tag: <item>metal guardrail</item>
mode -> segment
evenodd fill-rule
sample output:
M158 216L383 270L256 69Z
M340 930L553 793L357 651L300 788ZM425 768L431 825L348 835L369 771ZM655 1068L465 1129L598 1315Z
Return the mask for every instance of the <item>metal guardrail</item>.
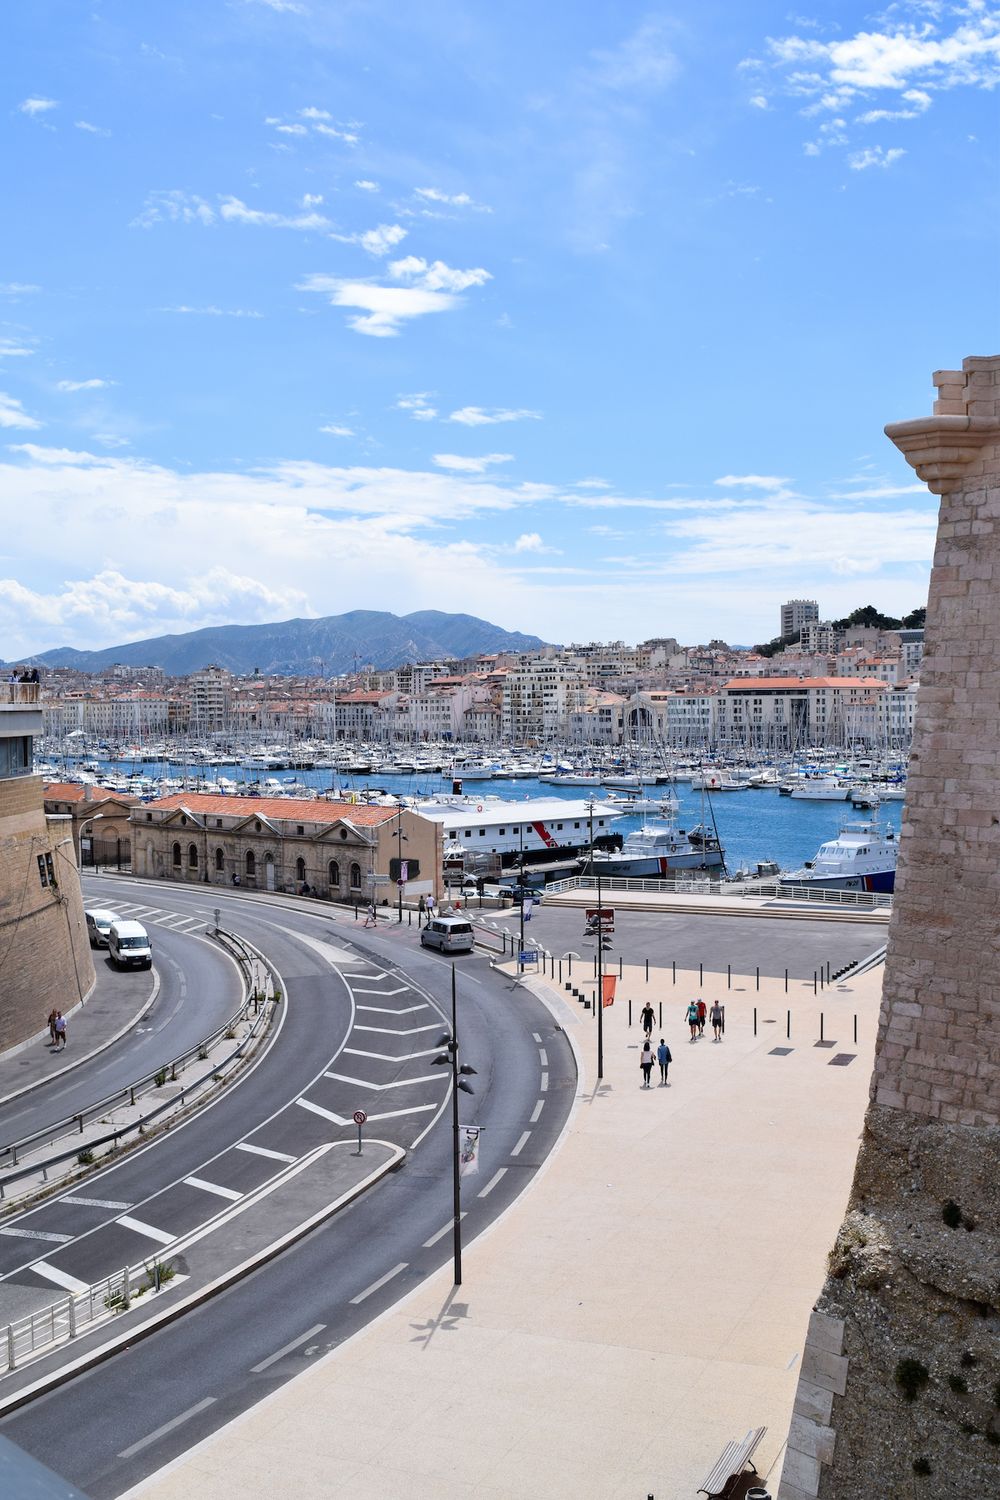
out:
M0 1331L0 1355L6 1359L6 1373L10 1373L31 1358L75 1337L88 1328L111 1319L119 1312L126 1311L137 1297L160 1290L163 1264L158 1258L138 1268L126 1267L77 1294L72 1294L9 1324ZM163 1277L163 1284L174 1277L172 1271Z
M772 899L777 897L820 904L869 908L889 908L892 904L892 895L888 893L818 889L810 885L786 885L777 881L727 882L708 880L683 880L672 883L647 878L602 876L599 883L603 892L621 891L667 895L716 895ZM544 894L580 890L597 890L597 876L579 875L546 885Z
M0 1148L0 1162L17 1169L20 1157L34 1147L63 1139L71 1133L81 1135L87 1122L120 1105L135 1105L136 1100L162 1086L165 1081L175 1081L179 1072L226 1037L253 1013L254 1019L249 1031L229 1055L214 1066L212 1070L137 1119L87 1143L87 1151L110 1143L115 1148L123 1137L139 1130L210 1083L242 1054L268 1020L267 994L256 988L257 964L261 965L265 987L269 979L274 992L273 974L262 954L242 937L216 929L214 935L238 962L247 996L236 1013L190 1049L86 1109ZM79 1154L79 1147L74 1146L40 1162L0 1175L0 1202L4 1199L6 1187L38 1171L46 1181L48 1169L61 1164Z

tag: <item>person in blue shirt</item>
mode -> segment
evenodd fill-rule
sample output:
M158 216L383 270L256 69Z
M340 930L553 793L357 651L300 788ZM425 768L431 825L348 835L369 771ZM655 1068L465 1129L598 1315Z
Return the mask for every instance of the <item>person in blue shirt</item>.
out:
M664 1039L661 1036L656 1054L660 1069L660 1081L662 1086L668 1086L668 1069L672 1059L672 1055Z

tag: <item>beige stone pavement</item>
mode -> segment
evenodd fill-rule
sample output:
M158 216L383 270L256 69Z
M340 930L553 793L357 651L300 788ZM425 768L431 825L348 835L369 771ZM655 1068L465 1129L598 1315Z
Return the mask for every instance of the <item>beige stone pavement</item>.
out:
M761 1424L769 1427L756 1462L775 1494L806 1324L847 1199L870 1080L882 969L813 998L812 985L760 981L707 976L701 994L727 1003L726 1039L689 1041L682 1011L698 984L693 975L626 969L614 1009L605 1011L605 1082L595 1093L596 1020L574 1001L535 979L578 1049L584 1075L563 1141L533 1185L491 1230L465 1248L463 1286L455 1292L449 1265L349 1342L129 1494L148 1500L210 1500L242 1493L277 1500L457 1500L541 1496L602 1500L691 1497L728 1441ZM674 1054L670 1088L640 1089L638 1011L646 996L665 1003L663 1032ZM821 1008L832 1048L816 1048ZM849 1066L829 1066L839 1052L857 1054ZM632 994L635 1023L629 1032L625 1000ZM791 1043L785 1037L787 1007L793 1011ZM851 1039L856 1012L860 1046ZM753 1037L753 1003L761 1023Z

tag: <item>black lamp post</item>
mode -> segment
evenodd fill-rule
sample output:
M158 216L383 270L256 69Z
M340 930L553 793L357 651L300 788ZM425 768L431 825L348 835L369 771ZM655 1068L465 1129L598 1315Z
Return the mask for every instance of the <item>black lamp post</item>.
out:
M402 830L402 818L403 804L400 800L397 805L397 889L398 893L397 902L398 923L402 924L403 906L403 893L404 883L402 877L402 843L408 841Z
M525 888L524 865L524 846L523 823L519 827L519 834L520 850L518 884L519 906L519 943L518 974L523 971L523 963L520 955L524 952L524 929L525 925L524 906Z
M471 1095L475 1092L465 1078L475 1075L477 1070L468 1064L459 1065L458 1055L456 972L453 963L451 978L452 1021L451 1032L440 1037L436 1045L445 1047L446 1051L433 1059L433 1065L450 1065L452 1072L453 1177L453 1232L454 1254L454 1284L459 1287L462 1283L461 1202L460 1183L459 1109L458 1090Z
M589 805L590 859L591 869L596 877L597 899L597 987L596 995L597 1013L597 1078L599 1082L603 1080L603 1018L604 1000L603 987L604 935L601 874L600 867L594 860L593 801Z

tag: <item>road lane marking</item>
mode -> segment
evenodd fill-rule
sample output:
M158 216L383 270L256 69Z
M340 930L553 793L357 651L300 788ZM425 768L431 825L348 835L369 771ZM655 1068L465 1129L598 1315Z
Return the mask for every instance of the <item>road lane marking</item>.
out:
M423 1003L403 1008L395 1008L377 1007L369 1005L358 1005L356 1010L395 1016L404 1016L428 1008L427 1003Z
M523 1148L530 1138L532 1132L529 1130L525 1130L516 1145L509 1154L513 1157L519 1156Z
M540 1034L536 1033L532 1033L533 1039L536 1043L541 1044L542 1038Z
M36 1230L30 1230L14 1228L1 1228L0 1234L12 1237L28 1239L35 1239L60 1244L65 1243L72 1239L72 1235Z
M368 1114L368 1121L376 1121L395 1118L407 1115L426 1112L436 1109L438 1106L434 1104L425 1104L418 1106L380 1113Z
M543 1068L548 1066L547 1053L544 1048L539 1048L539 1057Z
M315 1326L302 1335L287 1344L251 1368L251 1373L260 1373L313 1338L325 1329L327 1325L321 1323Z
M431 1248L443 1238L448 1232L453 1230L454 1226L454 1220L450 1220L424 1243L422 1248ZM466 1211L462 1211L459 1218L463 1219L466 1217Z
M441 1030L440 1023L403 1029L361 1025L356 1025L353 1029L357 1031L382 1035L407 1036L428 1032L432 1030Z
M28 1268L58 1286L74 1295L81 1295L89 1290L89 1284L74 1277L45 1261L36 1261Z
M350 1055L393 1063L406 1061L434 1055L440 1049L436 1047L398 1056L382 1054L348 1047L343 1048L343 1055Z
M476 1195L480 1198L484 1198L488 1196L506 1174L508 1169L502 1166L494 1175L482 1190Z
M543 1092L547 1091L549 1083L549 1075L547 1071L543 1071L541 1075L540 1087L540 1091Z
M323 1076L332 1080L343 1082L364 1089L379 1091L419 1084L432 1081L439 1081L446 1076L444 1073L435 1075L422 1075L412 1078L395 1080L382 1084L372 1082L333 1072L325 1072Z
M117 1210L128 1210L134 1205L129 1202L123 1201L96 1199L73 1195L66 1195L60 1201L75 1205L94 1207Z
M241 1142L236 1145L235 1149L279 1161L291 1163L297 1160L295 1156L267 1148L262 1147L246 1142Z
M164 1245L172 1243L178 1236L159 1229L133 1217L125 1215L118 1218L115 1222L141 1235Z
M378 971L368 974L352 974L342 971L342 977L347 980L360 980L377 981L388 977L387 971Z
M138 1453L215 1403L217 1398L207 1397L143 1438L118 1453L118 1459L126 1459Z
M305 1098L298 1098L294 1103L307 1110L340 1126L344 1126L350 1123L346 1120L333 1112L313 1103Z
M539 1099L528 1122L531 1124L537 1123L544 1107L545 1100Z
M405 985L392 989L370 989L358 987L353 987L355 993L375 995L385 998L408 992L409 986Z
M197 1177L189 1176L183 1180L186 1185L214 1194L230 1201L238 1201L243 1195L242 1193Z
M350 1305L358 1305L385 1285L403 1270L407 1268L407 1262L397 1264L397 1265L362 1292L350 1300Z

